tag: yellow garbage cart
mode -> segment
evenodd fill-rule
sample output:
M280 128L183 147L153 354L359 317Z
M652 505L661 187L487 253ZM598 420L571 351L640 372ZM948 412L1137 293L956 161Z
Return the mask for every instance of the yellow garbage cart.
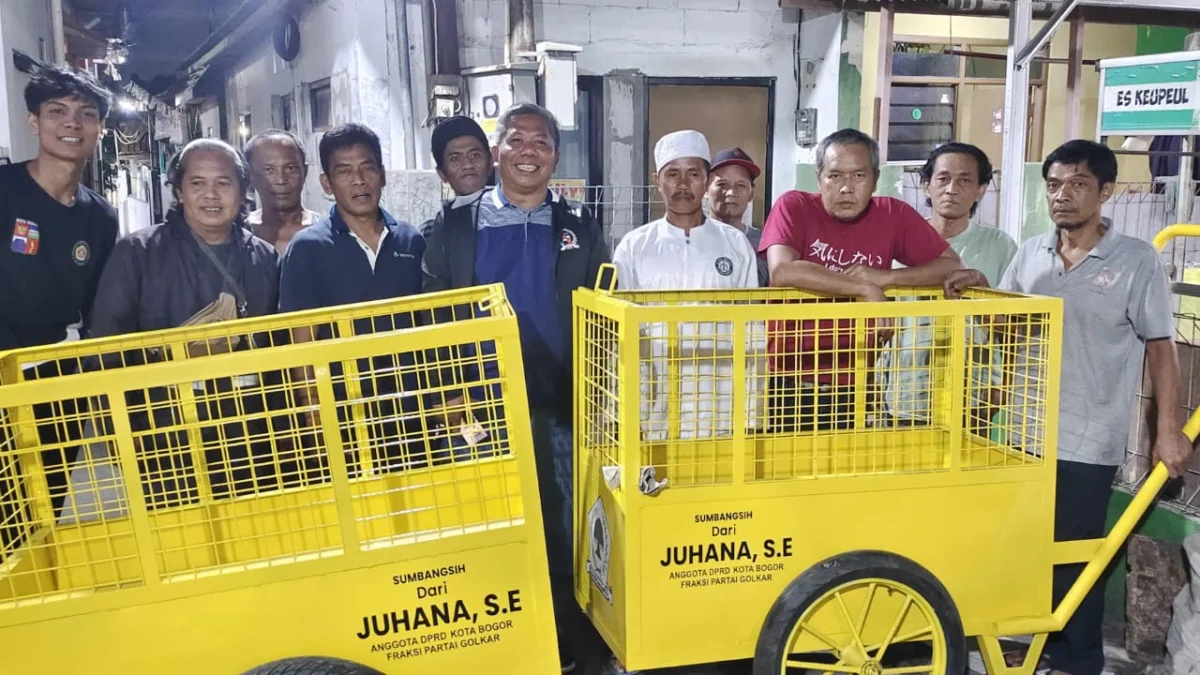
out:
M940 289L897 291L889 303L868 303L783 289L662 292L595 289L575 292L576 447L576 599L626 669L639 670L753 658L755 675L811 671L883 675L967 672L966 637L978 637L989 673L1033 673L1047 634L1064 625L1158 491L1166 472L1159 466L1107 540L1054 543L1053 531L1062 317L1061 300L974 289L962 300L942 300ZM1051 607L1052 567L1086 561L1087 569L1060 607ZM1025 665L1007 668L998 637L1035 634Z
M517 324L501 286L491 286L367 304L15 351L0 359L0 674L64 673L236 675L245 672L330 673L334 663L359 663L362 673L557 673L559 668Z

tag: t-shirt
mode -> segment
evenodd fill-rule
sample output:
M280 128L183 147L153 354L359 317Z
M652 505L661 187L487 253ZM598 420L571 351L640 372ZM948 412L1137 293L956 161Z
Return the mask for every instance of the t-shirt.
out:
M976 269L984 274L990 286L997 286L1017 251L1017 245L1008 235L998 228L971 222L964 231L947 240L951 247L961 258L965 267L969 269Z
M906 317L900 321L891 344L884 347L876 363L876 381L884 384L884 405L893 418L904 420L926 420L931 414L931 361L935 328L932 317ZM981 271L993 287L998 284L1016 253L1017 246L1009 236L995 227L972 223L963 231L947 240L951 247L961 258L965 267ZM974 406L986 404L991 388L1002 386L1003 355L1000 350L986 348L990 341L989 331L980 326L973 326L966 332L971 378L969 404Z
M621 290L664 290L754 288L758 286L755 252L744 234L732 226L710 219L688 232L669 223L663 218L635 229L624 236L614 252L613 259L618 271L617 282Z
M100 274L118 238L118 220L115 210L96 193L80 184L73 206L65 206L45 192L32 177L26 163L0 166L0 235L8 239L0 256L0 350L49 344L79 337L88 324Z
M840 221L826 211L819 194L788 191L777 200L765 224L759 247L761 257L774 245L787 245L796 252L799 260L822 265L838 273L858 263L876 269L890 269L896 260L910 267L922 266L938 258L949 246L934 229L914 208L899 200L888 197L874 197L860 216L853 221ZM822 384L851 384L853 380L854 327L852 320L775 321L768 327L772 371L779 373L793 373ZM874 331L869 331L868 349L873 347Z

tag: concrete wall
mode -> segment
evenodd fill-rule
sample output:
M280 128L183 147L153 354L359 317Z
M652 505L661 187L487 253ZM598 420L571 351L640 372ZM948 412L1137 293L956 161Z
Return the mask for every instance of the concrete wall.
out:
M794 49L798 26L798 12L780 9L776 0L535 0L536 39L569 43L584 47L577 60L580 75L608 75L605 85L606 130L605 183L619 186L644 185L645 77L775 77L775 107L773 181L774 197L794 184L798 154L793 133L793 115L799 94L794 73ZM505 0L459 0L459 27L462 67L466 68L503 62ZM834 124L837 119L836 67L832 71L835 87L822 86L819 104L833 112L821 123ZM841 45L836 39L822 48L836 66ZM839 24L836 14L830 23Z
M298 57L290 64L277 57L269 41L244 58L229 73L226 84L226 103L231 135L236 135L240 115L251 114L250 134L283 124L278 118L278 98L290 94L293 98L293 129L307 144L309 171L305 194L307 207L325 211L329 203L319 184L320 165L317 150L320 134L313 131L310 115L310 86L328 79L332 92L332 125L358 121L370 127L380 136L386 168L407 170L404 148L406 142L402 122L400 58L397 48L396 0L321 0L299 17L301 45ZM234 138L228 140L238 142L246 139Z
M15 48L36 59L44 55L44 59L49 62L54 61L53 44L48 0L0 0L0 69L0 78L4 82L6 104L0 112L0 145L8 148L13 162L22 161L33 158L37 154L38 140L29 132L23 92L30 77L14 68L12 61L12 52Z

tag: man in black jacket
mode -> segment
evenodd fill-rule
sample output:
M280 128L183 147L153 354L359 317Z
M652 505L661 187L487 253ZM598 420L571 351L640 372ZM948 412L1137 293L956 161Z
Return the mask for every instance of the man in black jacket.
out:
M559 127L552 113L534 104L522 103L509 108L497 122L497 146L491 150L499 172L499 186L484 191L473 208L446 209L444 222L430 229L423 264L425 292L502 282L518 319L533 433L553 589L560 619L572 604L572 540L571 523L573 443L572 434L572 292L577 288L594 286L601 265L611 260L601 227L585 209L575 210L547 188L558 162ZM498 377L485 360L482 377L493 380ZM564 673L574 666L572 658L562 653Z

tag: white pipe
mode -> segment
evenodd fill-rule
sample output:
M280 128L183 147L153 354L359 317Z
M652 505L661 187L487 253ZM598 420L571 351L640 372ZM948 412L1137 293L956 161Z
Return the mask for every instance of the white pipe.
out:
M398 62L400 85L398 95L400 110L400 122L404 139L404 168L410 170L416 168L416 147L410 54L409 24L405 0L393 0L392 3L395 14L397 41Z
M1196 150L1191 136L1181 136L1181 147L1180 166L1178 180L1178 195L1176 207L1175 223L1180 224L1192 223L1191 216L1194 192L1193 175L1193 167L1194 157L1190 154Z
M999 228L1018 242L1024 241L1022 235L1024 215L1024 177L1029 99L1029 70L1018 63L1018 52L1028 44L1032 14L1032 0L1013 0L1010 19L1006 69L1006 82L1001 183L1002 187Z
M66 56L66 51L63 12L63 0L50 0L50 11L52 27L52 34L54 53L53 58L54 62L60 65L65 65L67 61Z

